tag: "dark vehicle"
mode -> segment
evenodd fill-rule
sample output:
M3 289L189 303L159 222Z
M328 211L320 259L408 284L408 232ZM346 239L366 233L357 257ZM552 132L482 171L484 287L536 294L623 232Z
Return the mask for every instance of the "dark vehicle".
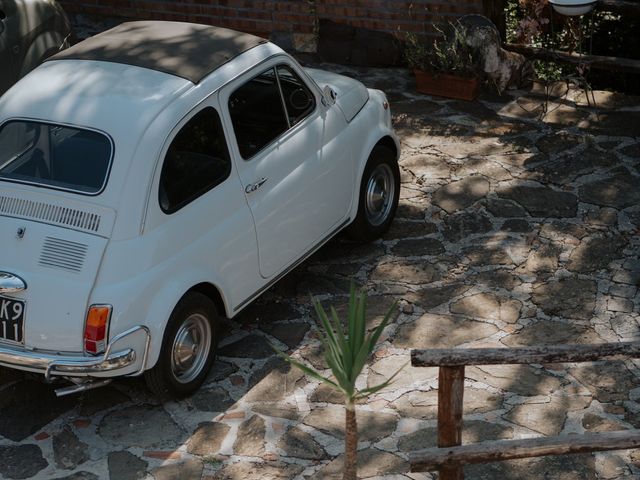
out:
M71 33L70 23L63 9L53 0L0 0L0 95L10 88L17 80L28 73L50 56L68 47Z

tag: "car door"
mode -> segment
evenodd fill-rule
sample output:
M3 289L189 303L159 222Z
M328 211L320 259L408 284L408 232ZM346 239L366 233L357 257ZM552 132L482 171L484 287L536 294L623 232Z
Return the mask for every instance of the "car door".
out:
M231 131L229 137L235 139L234 151L237 158L238 172L254 219L259 249L260 274L265 278L278 274L344 225L352 199L354 173L349 158L349 149L331 148L329 154L325 145L327 126L336 112L329 113L320 100L320 96L316 88L306 83L306 76L286 58L280 57L257 67L224 88L220 95L221 104L227 106L227 126Z
M14 37L18 34L14 27L15 19L15 4L13 0L0 0L0 96L17 81L17 77L16 68L14 60L13 48L18 44L18 39Z

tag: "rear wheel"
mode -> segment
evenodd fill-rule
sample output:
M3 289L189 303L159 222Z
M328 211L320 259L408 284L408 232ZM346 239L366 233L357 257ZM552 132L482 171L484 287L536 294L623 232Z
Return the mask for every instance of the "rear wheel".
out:
M383 235L389 228L397 210L400 188L400 174L395 155L389 148L379 145L373 148L362 176L359 195L358 212L356 218L346 231L348 236L358 241L372 241Z
M210 299L201 293L189 292L179 302L172 313L166 328L159 358L155 366L145 373L145 380L150 390L161 398L178 398L187 396L197 390L205 379L213 363L217 346L219 326L219 319L215 305Z

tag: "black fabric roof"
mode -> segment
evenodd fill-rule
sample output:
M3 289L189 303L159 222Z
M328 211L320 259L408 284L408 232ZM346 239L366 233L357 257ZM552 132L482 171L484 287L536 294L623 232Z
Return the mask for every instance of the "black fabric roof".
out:
M213 71L242 53L268 40L262 38L228 29L205 25L177 22L155 21L137 21L124 23L112 29L84 40L76 45L53 56L48 60L60 60L67 59L104 61L132 65L167 73L184 78L196 84Z

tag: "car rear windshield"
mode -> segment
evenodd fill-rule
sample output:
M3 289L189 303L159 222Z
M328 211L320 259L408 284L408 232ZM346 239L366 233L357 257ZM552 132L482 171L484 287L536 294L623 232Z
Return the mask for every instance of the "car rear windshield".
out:
M9 121L0 128L0 180L38 185L61 190L66 190L91 195L100 194L106 183L111 164L112 150L112 143L106 135L94 131L30 121Z

